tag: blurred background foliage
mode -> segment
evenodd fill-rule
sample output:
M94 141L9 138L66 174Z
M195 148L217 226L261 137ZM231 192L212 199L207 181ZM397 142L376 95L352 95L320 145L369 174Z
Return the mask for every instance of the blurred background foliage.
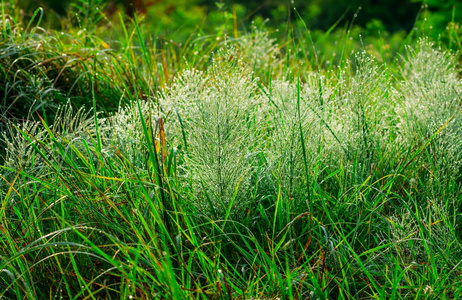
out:
M95 7L101 8L112 22L119 12L125 16L132 17L135 11L145 16L151 24L152 29L155 34L173 37L180 41L187 38L187 33L200 25L201 29L210 30L224 30L224 24L237 25L246 28L247 23L252 21L259 22L269 19L269 25L274 28L283 27L288 19L297 20L297 16L292 9L296 8L309 29L327 31L334 25L341 27L353 23L365 29L368 35L374 35L404 31L409 32L416 24L428 32L424 33L435 38L449 26L457 26L457 21L462 18L462 3L458 0L308 0L304 1L296 0L145 0L72 0L67 1L57 0L12 0L19 11L26 15L30 15L39 7L43 7L48 12L53 10L54 14L48 13L47 18L53 20L55 26L65 26L66 17L73 14L77 10L81 11L86 9L90 12L95 12ZM235 18L239 24L232 24Z

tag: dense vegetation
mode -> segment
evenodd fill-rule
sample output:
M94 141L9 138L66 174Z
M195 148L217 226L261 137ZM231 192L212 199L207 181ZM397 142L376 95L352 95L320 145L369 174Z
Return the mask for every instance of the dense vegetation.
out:
M461 29L454 15L434 41L426 35L430 25L419 18L411 32L377 33L381 26L365 28L349 24L324 30L309 30L303 14L293 9L294 19L274 24L256 17L253 22L242 26L237 6L219 7L208 15L209 19L170 36L159 29L153 33L149 14L129 17L121 13L110 17L92 1L80 1L65 19L49 17L41 8L27 15L11 3L2 3L0 49L1 91L0 242L0 298L15 299L106 299L196 298L201 299L361 299L462 298L461 234L462 176L462 84L459 67Z

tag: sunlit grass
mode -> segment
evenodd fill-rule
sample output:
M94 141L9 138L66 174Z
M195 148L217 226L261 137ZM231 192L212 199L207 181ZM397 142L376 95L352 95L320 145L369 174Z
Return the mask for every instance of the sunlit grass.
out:
M0 296L5 298L138 299L166 298L233 299L273 298L288 299L384 299L461 298L460 175L462 149L460 105L462 88L455 55L437 48L425 38L415 43L410 37L397 59L387 59L362 51L350 53L348 32L344 32L344 51L337 66L326 66L327 57L310 52L314 44L289 30L285 42L272 39L264 29L254 28L247 34L239 32L234 36L214 35L188 39L183 46L155 41L139 19L110 32L122 32L114 38L96 27L91 33L73 28L63 33L42 29L32 21L29 28L6 13L3 6L0 64L4 96L1 101L3 158L0 174Z

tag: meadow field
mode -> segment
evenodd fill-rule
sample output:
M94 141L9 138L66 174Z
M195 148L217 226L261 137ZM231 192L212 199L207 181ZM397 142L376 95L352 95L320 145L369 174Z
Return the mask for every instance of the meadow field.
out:
M40 8L27 15L6 0L1 3L0 31L0 299L457 299L462 297L462 87L460 57L462 30L455 17L438 39L426 35L421 24L410 31L370 36L352 23L323 32L310 30L297 8L291 8L296 20L274 25L269 19L240 24L234 7L218 7L213 34L204 22L173 39L153 35L149 18L141 14L130 17L119 13L110 18L97 6L74 6L75 13L52 26L47 11Z

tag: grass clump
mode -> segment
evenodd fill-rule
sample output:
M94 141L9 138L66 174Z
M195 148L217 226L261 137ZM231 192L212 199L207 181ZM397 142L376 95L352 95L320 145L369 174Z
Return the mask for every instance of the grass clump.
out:
M441 52L434 50L431 42L424 40L419 45L421 51L409 49L409 53L406 59L406 65L403 70L406 74L406 78L399 87L404 96L404 100L398 108L399 120L398 126L402 132L402 137L406 144L415 147L421 147L426 154L433 156L429 165L425 166L432 174L441 173L437 178L450 181L455 180L460 181L460 145L459 141L461 116L458 108L462 100L460 78L456 67L457 63L455 57L447 52Z
M210 212L215 219L221 219L230 214L237 215L242 214L247 208L251 196L249 192L252 184L251 179L255 171L254 160L260 150L259 139L264 131L260 109L263 104L263 99L257 92L257 81L250 70L244 66L242 61L235 58L237 51L221 52L212 57L212 65L204 72L193 70L188 70L182 73L163 99L160 101L176 123L176 132L171 132L181 143L177 145L184 150L186 167L185 175L198 193L196 201L202 208ZM171 124L167 118L167 126Z

